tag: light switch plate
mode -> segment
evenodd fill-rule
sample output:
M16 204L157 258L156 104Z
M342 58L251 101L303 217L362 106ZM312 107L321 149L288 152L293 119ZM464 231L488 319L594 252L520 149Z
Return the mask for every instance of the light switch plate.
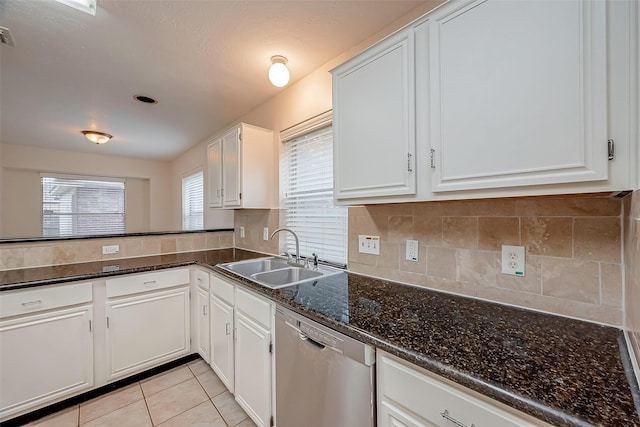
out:
M525 246L516 246L502 245L502 273L505 274L519 276L525 276Z
M364 235L358 235L358 244L359 252L362 253L377 255L380 255L380 236Z
M245 229L242 225L240 228L240 238L243 239L245 238Z
M419 242L416 240L407 240L406 243L406 260L411 261L418 262Z

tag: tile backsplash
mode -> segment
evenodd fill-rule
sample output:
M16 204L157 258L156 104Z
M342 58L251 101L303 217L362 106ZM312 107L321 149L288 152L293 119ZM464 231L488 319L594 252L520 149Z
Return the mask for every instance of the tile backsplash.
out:
M167 254L212 249L233 247L233 232L229 231L213 232L174 234L155 234L146 236L116 237L89 239L47 241L26 243L10 243L0 244L0 270L4 270L37 267L114 259ZM107 255L102 254L102 245L119 245L119 253Z
M622 250L623 200L604 196L546 197L374 205L349 207L349 271L427 287L619 326L623 323ZM526 246L526 274L523 278L501 274L501 248L502 244ZM358 234L378 235L381 239L379 256L358 253ZM404 260L406 239L419 240L419 258L417 262Z

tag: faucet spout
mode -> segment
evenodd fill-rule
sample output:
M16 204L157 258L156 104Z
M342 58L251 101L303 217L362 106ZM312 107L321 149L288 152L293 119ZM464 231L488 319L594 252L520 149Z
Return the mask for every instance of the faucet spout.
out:
M295 262L299 264L300 263L299 244L299 240L297 235L293 230L286 228L278 228L271 233L270 238L271 240L278 232L283 231L285 231L290 232L293 236L295 240L296 250L296 255Z

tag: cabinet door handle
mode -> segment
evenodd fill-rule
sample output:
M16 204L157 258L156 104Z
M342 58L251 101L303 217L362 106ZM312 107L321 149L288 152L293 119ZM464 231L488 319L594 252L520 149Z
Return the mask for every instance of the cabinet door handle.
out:
M109 318L107 315L106 320L106 327L109 328Z
M89 332L92 332L92 322L93 321L89 320Z
M413 154L409 153L407 155L407 170L408 172L412 172L412 165L411 163L412 155Z
M33 300L35 301L30 301L21 303L22 306L26 308L31 306L38 305L42 304L42 300Z
M207 314L207 306L205 305L203 305L203 315L206 316Z
M467 427L467 426L449 415L449 413L447 409L446 409L441 413L440 414L441 416L451 422L460 427ZM472 423L470 427L475 427L475 424Z
M149 281L145 281L143 284L146 286L152 286L156 284L157 282L156 280L153 280Z

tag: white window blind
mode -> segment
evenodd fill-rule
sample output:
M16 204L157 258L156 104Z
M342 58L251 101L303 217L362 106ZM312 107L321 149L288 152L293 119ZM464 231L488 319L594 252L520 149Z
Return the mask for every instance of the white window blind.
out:
M333 205L333 144L331 121L329 112L281 133L284 146L281 168L281 180L283 191L282 206L284 210L286 227L291 228L299 236L301 256L310 256L314 253L322 260L343 264L347 263L347 208ZM287 250L291 253L295 253L295 242L292 236L287 232Z
M182 208L183 230L199 230L203 229L204 204L203 191L203 170L182 179Z
M81 177L41 174L42 200L42 237L80 236L106 234L120 234L125 232L125 181L120 179Z

